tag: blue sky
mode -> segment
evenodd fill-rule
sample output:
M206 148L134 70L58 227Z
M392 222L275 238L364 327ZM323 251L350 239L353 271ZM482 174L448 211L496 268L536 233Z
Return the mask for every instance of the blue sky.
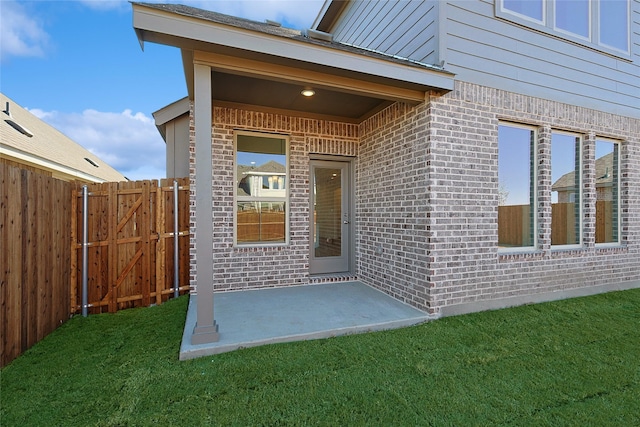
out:
M91 151L130 179L162 178L165 173L165 145L153 122L152 113L187 95L179 49L147 43L142 51L132 26L132 8L128 1L113 0L57 1L48 0L30 1L0 0L0 91L13 100ZM309 28L322 5L323 0L209 0L205 1L163 1L163 3L180 3L259 21L267 19L278 21L291 28Z

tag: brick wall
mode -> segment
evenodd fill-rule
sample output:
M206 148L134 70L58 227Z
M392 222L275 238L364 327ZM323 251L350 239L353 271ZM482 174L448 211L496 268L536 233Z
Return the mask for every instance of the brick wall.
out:
M214 235L213 249L215 290L229 290L296 285L309 283L308 263L309 249L309 153L334 155L357 156L358 125L286 116L277 114L216 107L213 111L213 183L212 187ZM245 130L285 134L290 137L289 179L290 191L289 207L290 217L290 245L270 247L233 247L234 163L233 136L234 130ZM192 251L191 276L192 290L196 290L194 252ZM193 152L190 159L192 180L195 172ZM193 216L196 195L191 194Z
M428 224L431 208L427 205L428 195L428 123L425 104L414 107L398 103L361 124L360 151L356 166L356 234L357 274L359 279L380 289L398 299L422 308L429 307L428 266L431 256L428 250Z
M428 202L431 214L428 235L431 258L428 281L431 290L429 307L436 315L440 308L453 305L629 281L640 280L640 120L612 115L570 105L548 101L466 83L458 82L454 91L441 97L432 97L430 101L429 161L432 166L428 183ZM537 224L538 250L532 253L498 253L497 242L497 133L499 120L538 126L538 211ZM572 131L583 135L583 245L580 249L556 250L551 248L551 199L550 142L552 130ZM622 141L622 243L615 248L595 245L595 136L609 137Z
M425 103L413 107L398 102L357 125L226 108L213 108L213 155L214 287L219 290L283 286L318 282L308 276L309 232L309 153L355 156L356 182L356 274L359 279L436 316L446 308L501 299L640 280L640 120L629 118L459 82L453 91L444 95L431 93ZM233 244L233 129L282 133L290 136L290 246L236 248ZM538 181L537 248L532 252L499 252L497 218L498 196L498 126L501 120L535 126L538 130ZM557 129L583 134L583 196L582 200L583 244L579 249L557 250L551 248L551 196L550 150L551 133ZM595 137L605 137L623 141L621 148L622 244L614 246L595 245ZM191 177L195 176L193 150L191 154ZM192 261L192 282L196 270Z

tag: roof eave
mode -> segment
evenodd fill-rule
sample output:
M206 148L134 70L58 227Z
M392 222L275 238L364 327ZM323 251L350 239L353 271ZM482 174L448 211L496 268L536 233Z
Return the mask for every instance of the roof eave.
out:
M189 114L190 105L188 96L183 98L168 105L152 113L157 128L166 144L166 124L171 121L185 114Z
M100 183L109 181L108 179L87 173L67 166L48 159L7 146L0 146L0 154L8 159L21 163L27 163L51 172L67 179L76 179L89 182L95 182Z
M311 43L223 24L196 17L188 16L157 9L141 4L133 3L133 24L141 42L148 41L179 47L185 52L191 50L205 50L216 53L221 49L232 50L239 56L250 54L258 54L274 62L283 61L299 61L333 70L337 73L356 73L364 79L383 79L390 85L409 87L418 87L425 91L432 90L452 91L454 84L454 75L446 71L422 67L415 64L405 64L357 53L333 48L317 43ZM184 76L188 79L188 68ZM184 67L189 67L185 60Z

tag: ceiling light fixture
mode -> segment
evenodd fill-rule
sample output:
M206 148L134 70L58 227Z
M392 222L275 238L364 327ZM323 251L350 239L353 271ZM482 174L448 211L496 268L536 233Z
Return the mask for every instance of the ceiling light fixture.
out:
M306 97L310 97L314 95L315 95L315 91L313 89L309 88L306 88L301 91L301 94Z

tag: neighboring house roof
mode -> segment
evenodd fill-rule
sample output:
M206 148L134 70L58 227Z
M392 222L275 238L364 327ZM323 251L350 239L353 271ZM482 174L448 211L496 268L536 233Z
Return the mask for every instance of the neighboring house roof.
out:
M600 187L613 183L613 164L614 154L613 152L596 159L595 163L596 169L596 187ZM560 177L552 186L552 191L564 191L575 187L575 172L569 172Z
M257 167L250 166L244 173L251 174L250 172L263 173L271 173L278 174L276 173L282 174L286 172L285 166L273 160L271 160L264 164Z
M286 167L278 162L272 160L260 166L248 165L237 165L238 195L249 195L245 190L241 184L242 182L247 176L259 174L261 175L270 174L277 174L286 175Z
M1 156L13 162L30 166L51 172L53 177L65 180L78 180L88 182L111 182L127 180L124 176L106 163L83 147L37 117L0 92L0 99L2 108L0 124L0 152Z

